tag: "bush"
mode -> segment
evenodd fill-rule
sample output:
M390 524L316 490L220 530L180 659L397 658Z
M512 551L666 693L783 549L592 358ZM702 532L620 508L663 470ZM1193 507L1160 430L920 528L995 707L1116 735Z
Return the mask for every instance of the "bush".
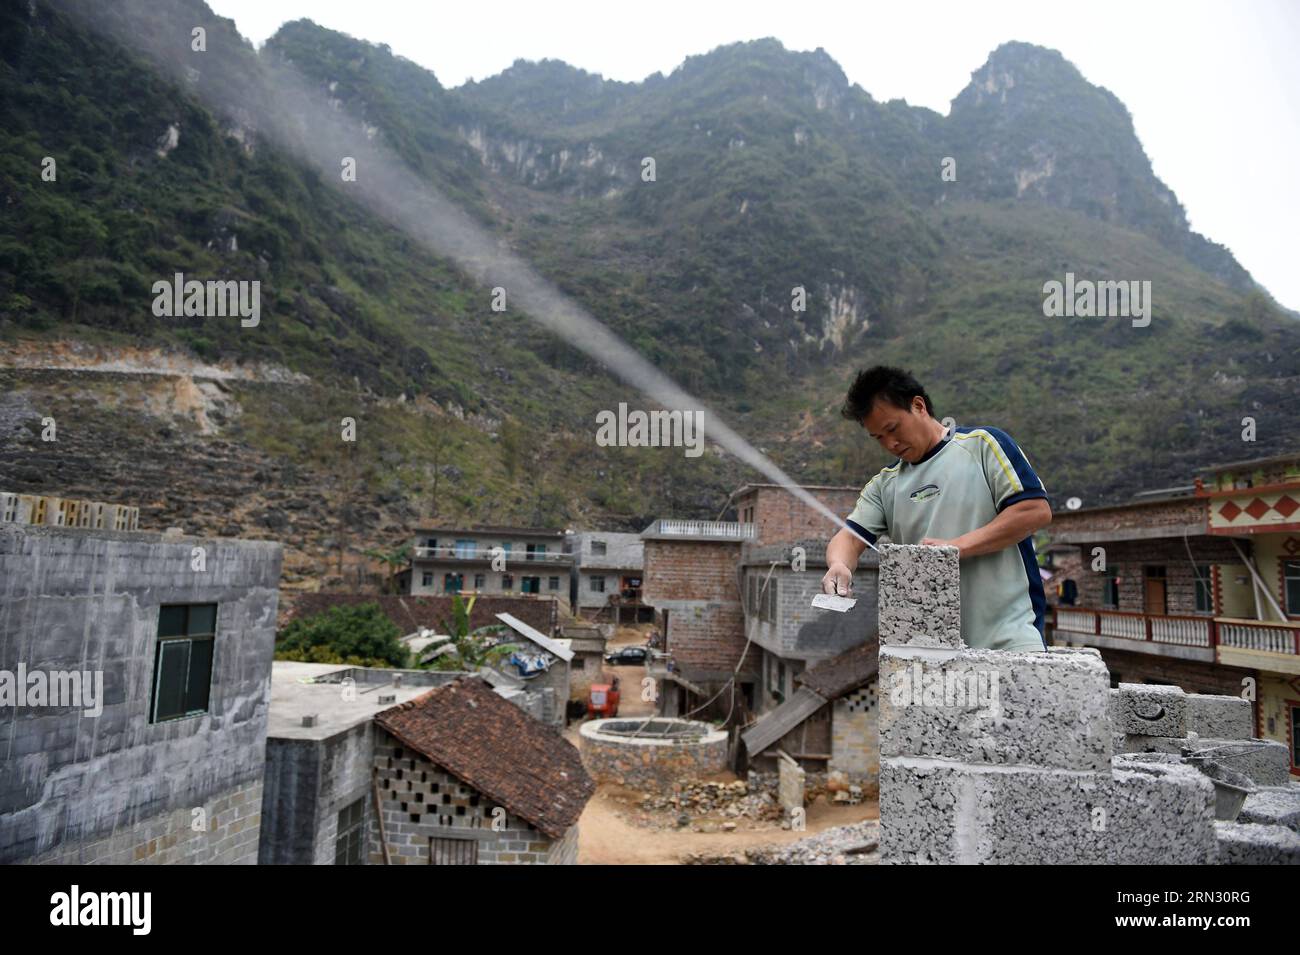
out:
M277 648L276 659L368 666L408 667L409 653L400 641L401 632L383 613L378 604L373 602L359 605L333 607L312 617L293 621L283 632Z

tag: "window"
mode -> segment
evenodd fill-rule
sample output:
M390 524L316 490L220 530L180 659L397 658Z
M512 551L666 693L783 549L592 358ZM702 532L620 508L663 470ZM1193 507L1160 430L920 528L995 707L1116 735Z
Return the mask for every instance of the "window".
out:
M502 590L509 591L513 589L513 576L509 574L503 574L501 579L502 583L501 584Z
M437 538L429 537L424 539L422 546L432 549L436 549L437 545Z
M603 593L605 590L605 576L592 576L590 579L590 588L592 592L599 592Z
M1208 565L1196 565L1195 595L1195 607L1197 613L1213 613L1213 599L1212 568Z
M463 587L463 574L457 574L447 573L444 577L444 593L451 594L456 594L460 593Z
M364 865L365 841L366 832L365 823L365 797L348 805L338 813L335 861L335 865Z
M521 577L521 592L535 594L540 592L540 576Z
M1284 594L1285 611L1289 615L1300 615L1300 560L1283 560Z
M432 587L434 584L434 575L432 571L426 571L422 573L422 586L427 587Z
M1291 726L1291 738L1292 748L1291 757L1292 769L1300 767L1300 706L1290 705L1289 711Z
M526 560L544 559L547 552L547 544L528 544L526 547Z
M591 543L591 552L592 556L605 556L607 553L607 543L604 541L593 540Z
M548 577L548 589L554 591L559 591L560 578L557 576Z
M1108 568L1103 574L1102 599L1102 607L1113 608L1119 608L1119 583L1117 571L1113 568Z
M475 557L477 549L477 542L471 539L458 539L455 544L455 557L458 559L469 559Z
M160 608L151 711L151 723L207 712L209 703L217 605L213 604L166 605Z
M462 839L430 837L429 842L429 850L430 854L429 863L433 865L478 865L477 856L478 841L474 839Z
M475 590L481 590L485 584L485 575L481 573L476 573L474 576L474 586Z

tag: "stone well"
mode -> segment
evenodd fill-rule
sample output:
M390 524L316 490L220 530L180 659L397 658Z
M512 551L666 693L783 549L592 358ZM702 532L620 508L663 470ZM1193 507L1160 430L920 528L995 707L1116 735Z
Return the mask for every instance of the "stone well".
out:
M727 770L728 740L726 732L699 721L655 717L651 718L611 718L584 723L580 729L580 754L589 774L599 783L610 783L651 792L671 792L677 784L705 778Z

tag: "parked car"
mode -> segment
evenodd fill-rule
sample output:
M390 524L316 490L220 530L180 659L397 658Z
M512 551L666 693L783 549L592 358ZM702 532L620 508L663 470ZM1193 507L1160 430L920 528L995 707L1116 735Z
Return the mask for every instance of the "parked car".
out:
M605 655L605 663L615 665L642 665L646 663L648 653L645 647L635 646L637 647L624 647Z

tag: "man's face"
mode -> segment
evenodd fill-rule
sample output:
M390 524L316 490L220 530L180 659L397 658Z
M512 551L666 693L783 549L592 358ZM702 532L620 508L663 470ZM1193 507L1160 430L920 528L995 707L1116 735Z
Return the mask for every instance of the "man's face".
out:
M913 463L927 452L934 441L933 429L929 424L932 420L926 410L924 401L919 395L912 399L911 409L901 408L881 398L877 398L870 413L862 420L863 427L888 453L909 463Z

